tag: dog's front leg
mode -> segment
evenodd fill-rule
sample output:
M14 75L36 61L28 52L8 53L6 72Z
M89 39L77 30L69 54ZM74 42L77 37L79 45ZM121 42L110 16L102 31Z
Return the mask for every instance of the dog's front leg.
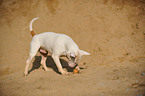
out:
M60 71L62 75L68 75L68 72L64 71L64 69L63 69L59 59L59 56L52 55L52 57L59 71L59 73Z

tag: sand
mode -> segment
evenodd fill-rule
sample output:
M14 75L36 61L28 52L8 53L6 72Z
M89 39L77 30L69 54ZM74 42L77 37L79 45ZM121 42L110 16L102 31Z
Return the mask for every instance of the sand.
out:
M145 0L0 0L0 69L0 96L145 96L145 26ZM84 50L92 54L89 56L83 56L79 64L82 69L80 70L80 74L73 74L71 71L69 75L64 76L58 73L56 66L51 57L52 56L48 56L47 61L47 66L54 70L48 72L44 71L40 64L40 60L41 58L39 52L33 60L29 68L30 72L28 76L23 76L23 72L26 64L25 63L28 57L29 53L30 43L32 38L29 31L29 24L32 18L39 17L41 18L33 24L34 33L38 34L44 32L50 32L63 33L68 35L76 42L80 49ZM65 70L69 70L66 58L61 58L61 62Z

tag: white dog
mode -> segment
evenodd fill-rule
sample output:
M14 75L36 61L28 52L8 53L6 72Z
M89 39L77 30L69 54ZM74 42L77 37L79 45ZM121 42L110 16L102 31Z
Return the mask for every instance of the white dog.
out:
M54 61L57 66L59 72L63 75L67 75L69 73L63 70L65 69L63 69L59 59L60 56L65 56L67 57L69 61L68 63L70 67L74 67L80 60L82 55L90 55L89 53L79 49L79 48L75 42L68 36L64 34L60 34L51 32L47 32L36 35L35 35L33 31L32 24L35 20L39 19L40 18L35 18L31 20L30 25L30 31L32 36L34 36L31 42L30 47L30 51L28 60L26 61L26 65L24 73L25 76L28 75L28 68L30 63L32 59L36 54L39 50L40 52L45 54L45 57L43 54L42 57L41 63L43 67L46 70L44 71L49 71L49 70L46 66L46 60L48 51L51 54Z

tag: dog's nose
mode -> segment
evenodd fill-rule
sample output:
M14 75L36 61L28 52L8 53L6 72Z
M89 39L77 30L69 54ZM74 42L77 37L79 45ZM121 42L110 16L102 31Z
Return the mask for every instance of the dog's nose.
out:
M73 62L68 62L69 67L73 67L71 68L75 67L76 64Z

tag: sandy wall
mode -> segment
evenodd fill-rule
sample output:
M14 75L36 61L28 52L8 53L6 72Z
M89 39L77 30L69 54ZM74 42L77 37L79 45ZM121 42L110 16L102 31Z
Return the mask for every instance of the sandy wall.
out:
M84 61L88 66L112 66L107 64L116 62L116 66L121 67L131 66L135 67L140 66L144 71L145 66L144 62L145 62L145 6L145 0L0 0L0 61L0 70L1 76L22 70L24 70L25 62L28 57L29 51L29 45L32 38L29 32L29 23L32 18L36 17L40 17L40 19L34 23L33 27L36 34L43 33L41 32L51 31L59 33L64 33L68 35L73 38L73 40L77 43L80 48L86 51L91 53L91 55L82 58L80 65L84 65ZM125 65L121 65L122 62Z

